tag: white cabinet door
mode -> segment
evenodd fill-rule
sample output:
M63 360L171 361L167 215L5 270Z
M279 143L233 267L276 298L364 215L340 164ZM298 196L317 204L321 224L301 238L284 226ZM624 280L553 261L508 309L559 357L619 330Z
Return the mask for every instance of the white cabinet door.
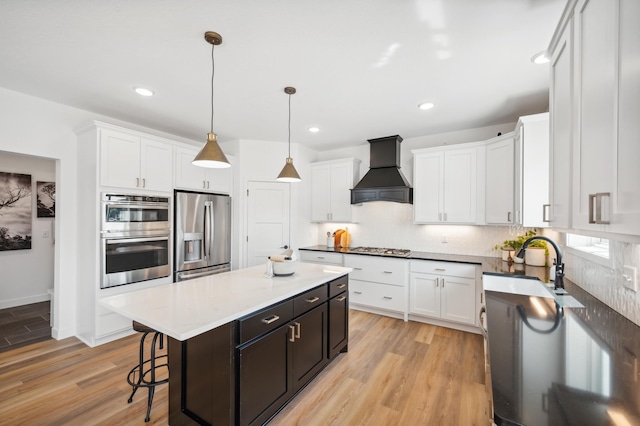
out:
M577 102L578 123L574 149L574 178L573 227L588 230L607 231L607 226L597 223L590 223L590 216L599 216L602 222L611 221L611 202L616 155L615 142L617 131L616 107L617 89L616 49L617 29L615 25L616 2L609 0L583 0L578 3L575 10L576 38ZM608 194L599 197L604 204L594 215L592 205L595 194Z
M477 164L476 160L477 148L471 148L469 149L458 149L445 152L444 183L443 222L448 223L476 223L476 196Z
M620 0L618 22L615 26L619 30L618 65L618 136L615 183L616 183L611 228L611 232L634 235L640 235L640 168L638 164L640 157L640 93L640 24L640 2L636 0Z
M410 273L410 280L409 313L439 318L441 313L439 278L438 275Z
M516 137L515 206L515 222L526 227L547 227L549 222L548 216L549 198L549 113L542 113L519 118Z
M514 209L515 149L513 135L509 136L497 138L496 142L488 142L486 149L486 222L489 224L513 224L515 218Z
M331 167L328 163L321 165L311 165L311 220L315 222L322 222L330 220L330 216L331 178Z
M206 169L205 174L206 186L207 186L206 190L211 192L227 194L231 194L233 186L233 176L232 167L225 168L216 168ZM233 164L233 157L227 156L230 163Z
M442 319L466 324L475 325L476 319L475 302L476 298L475 279L444 276L440 278L441 299L440 314Z
M200 150L196 149L192 149L184 147L176 148L175 165L175 187L181 189L206 190L206 184L205 169L201 167L195 166L191 163Z
M347 162L334 164L331 168L330 187L331 198L330 203L331 220L337 222L350 222L352 218L351 211L351 197L350 190L353 184L353 165Z
M140 138L135 136L110 130L102 130L100 138L100 186L107 186L136 189L141 187L140 172Z
M434 153L414 154L414 221L417 223L424 223L441 222L442 218L443 200L444 156L444 152L432 152Z
M550 79L550 151L549 217L551 226L566 229L571 227L571 195L572 187L571 164L573 108L572 96L573 74L571 23L570 21L551 54Z
M173 147L166 143L143 138L140 145L141 159L140 169L141 187L145 189L168 192L172 191L173 185L173 166Z

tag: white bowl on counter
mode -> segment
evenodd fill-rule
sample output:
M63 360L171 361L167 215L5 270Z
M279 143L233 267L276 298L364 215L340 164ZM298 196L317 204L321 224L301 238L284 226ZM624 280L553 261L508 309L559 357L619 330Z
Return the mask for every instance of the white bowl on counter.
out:
M297 260L287 260L283 261L272 261L273 271L274 276L288 276L294 274L296 270L297 264Z

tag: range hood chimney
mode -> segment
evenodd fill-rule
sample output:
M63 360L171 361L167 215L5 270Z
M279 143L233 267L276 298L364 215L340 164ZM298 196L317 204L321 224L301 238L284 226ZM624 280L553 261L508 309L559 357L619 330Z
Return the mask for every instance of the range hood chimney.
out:
M370 144L370 169L355 187L351 191L351 204L357 204L372 201L388 201L413 204L413 190L400 169L400 144L403 140L399 135L367 140Z

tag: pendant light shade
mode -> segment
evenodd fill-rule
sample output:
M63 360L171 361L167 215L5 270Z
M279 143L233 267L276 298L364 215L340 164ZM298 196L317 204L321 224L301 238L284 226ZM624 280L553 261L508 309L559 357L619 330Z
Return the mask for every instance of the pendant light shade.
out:
M217 33L211 31L205 32L205 40L212 45L211 57L212 63L211 86L211 125L205 145L197 155L192 162L195 166L210 168L226 168L231 166L228 160L218 144L216 135L213 131L213 117L214 113L213 96L213 84L215 67L214 64L214 46L222 43L222 37Z
M288 156L286 160L285 164L282 170L276 179L277 181L284 182L300 182L301 179L293 164L293 160L291 157L291 141L290 143L291 135L291 95L296 94L296 89L292 87L286 87L284 90L285 93L289 95L288 122Z

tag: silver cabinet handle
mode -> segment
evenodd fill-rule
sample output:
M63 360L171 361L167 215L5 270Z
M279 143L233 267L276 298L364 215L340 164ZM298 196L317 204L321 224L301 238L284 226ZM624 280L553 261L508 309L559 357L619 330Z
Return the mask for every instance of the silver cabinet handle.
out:
M322 260L326 258L322 256L317 256L317 259L322 259Z
M354 270L362 270L362 268L357 267L353 267Z
M202 188L205 189L206 189L206 182L204 179L203 182Z
M289 339L290 342L295 342L295 326L293 325L289 325L289 329L291 333L291 337Z
M447 214L445 211L443 214L443 218L446 223L447 220Z
M508 212L507 217L507 221L510 222L511 222L511 212Z
M295 338L300 339L301 337L301 323L297 322L295 322L296 331Z
M319 299L319 297L314 297L310 299L306 299L304 300L308 303L314 303L318 301Z
M433 270L438 271L446 271L446 269L444 268L436 268Z
M280 319L280 317L276 315L272 315L271 317L265 318L260 321L265 324L270 324Z
M438 213L438 220L440 221L444 220L442 218L442 213Z
M336 298L336 301L341 302L345 300L346 300L346 296L340 296Z
M354 294L362 294L362 292L358 291L354 291Z
M387 274L391 274L394 272L390 271L383 271L383 273Z
M383 296L383 298L389 300L393 299L393 297L387 296Z
M443 289L445 285L445 281L444 278L441 278L441 286Z
M138 176L136 179L136 187L139 187L140 182L140 178Z
M338 289L341 289L346 287L346 284L340 284L336 286Z
M144 178L142 178L142 187L145 188L146 186L146 179Z
M436 278L435 281L436 287L439 287L439 278Z
M550 222L549 211L550 213L550 204L543 204L543 217L542 221L548 223Z
M604 193L589 194L589 224L610 224L609 220L602 220L602 199L605 197L609 197L612 195L608 192Z

